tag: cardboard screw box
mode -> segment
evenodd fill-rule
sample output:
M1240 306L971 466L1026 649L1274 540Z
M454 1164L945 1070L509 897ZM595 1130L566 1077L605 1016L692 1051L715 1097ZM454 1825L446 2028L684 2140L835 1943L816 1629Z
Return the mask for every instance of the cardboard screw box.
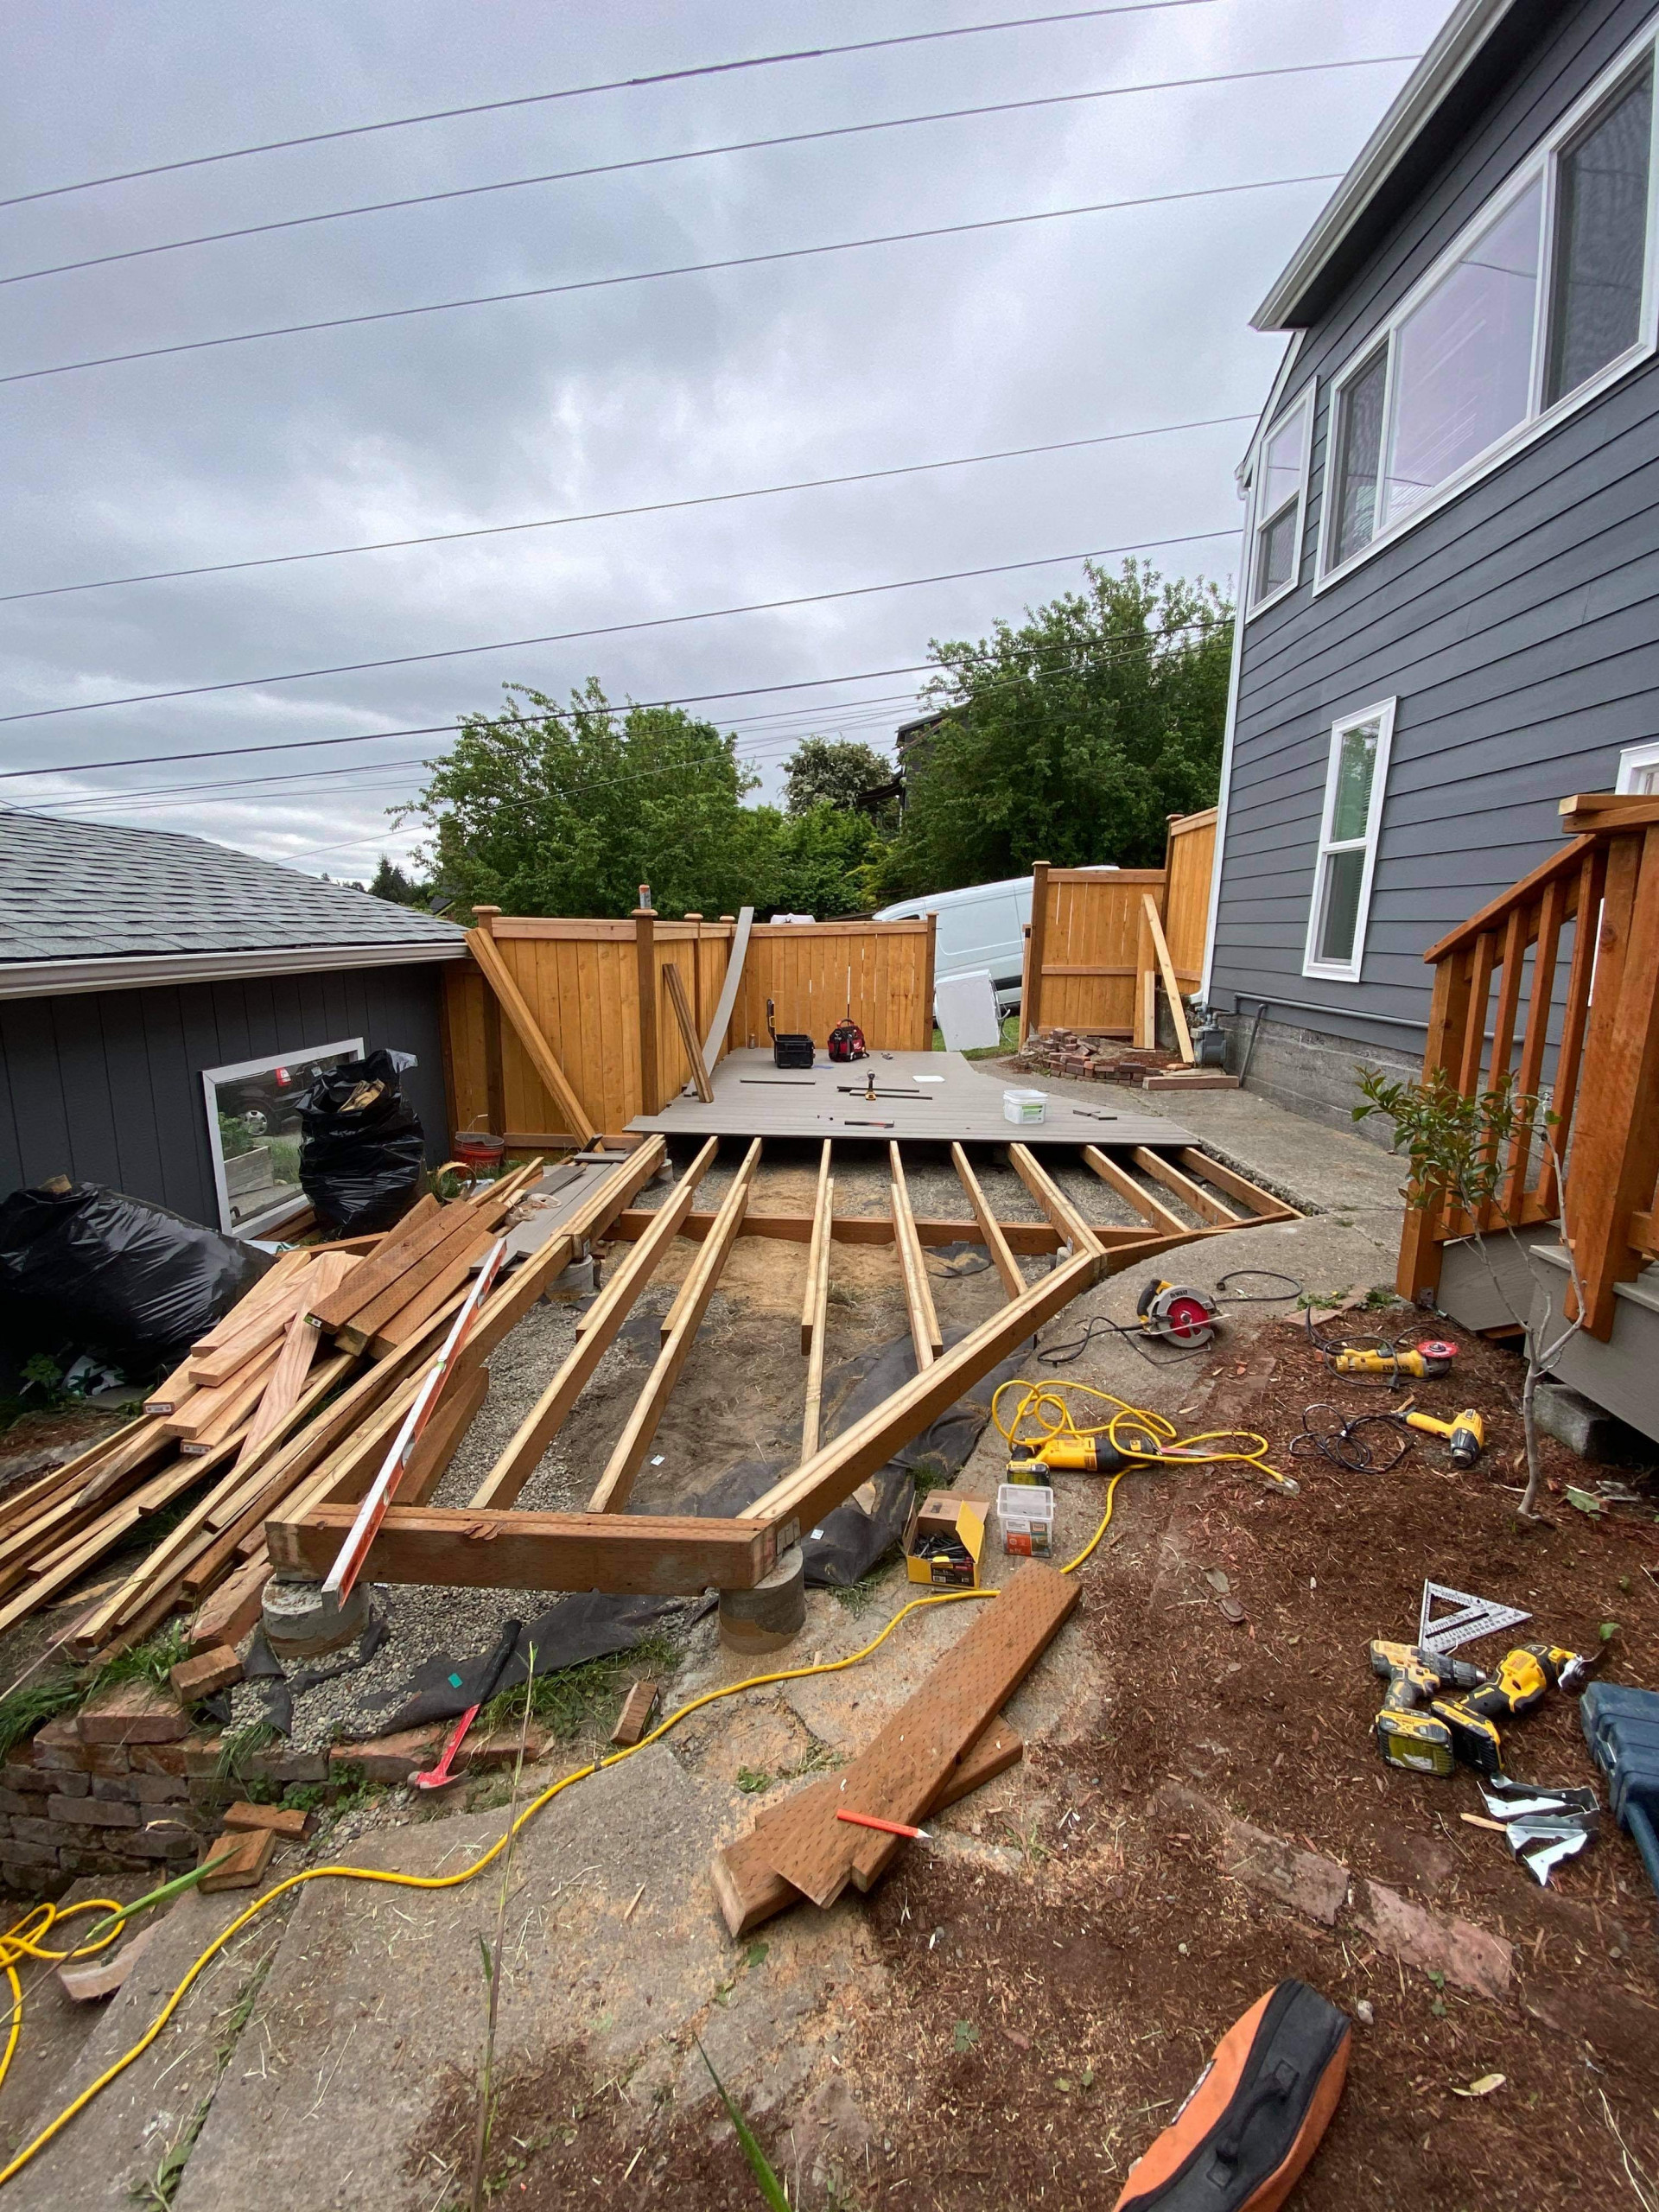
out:
M977 1587L991 1502L947 1491L936 1491L916 1502L903 1540L908 1578L912 1582L944 1586Z

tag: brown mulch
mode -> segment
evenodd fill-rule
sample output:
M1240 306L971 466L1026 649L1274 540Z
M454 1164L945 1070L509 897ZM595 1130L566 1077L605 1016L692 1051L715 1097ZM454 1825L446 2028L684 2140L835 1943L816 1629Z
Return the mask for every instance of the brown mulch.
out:
M1105 1718L1072 1742L1029 1751L1017 1834L987 1820L983 1845L911 1856L867 1905L887 1974L879 2011L851 1988L836 2022L841 2075L858 2125L810 2130L791 2201L811 2208L1109 2207L1136 2155L1173 2115L1224 2030L1275 1980L1297 1974L1358 2018L1345 2097L1293 2204L1303 2212L1549 2212L1585 2201L1637 2208L1659 2201L1659 1962L1653 1894L1632 1846L1611 1829L1542 1891L1512 1861L1503 1839L1459 1817L1483 1811L1471 1777L1441 1783L1385 1768L1370 1737L1382 1687L1367 1665L1370 1637L1411 1638L1424 1577L1529 1608L1522 1637L1601 1649L1610 1679L1659 1687L1659 1521L1653 1503L1588 1518L1564 1501L1566 1483L1593 1486L1598 1473L1551 1444L1548 1523L1517 1526L1520 1362L1505 1349L1465 1338L1454 1376L1415 1386L1418 1405L1438 1414L1473 1403L1487 1416L1488 1452L1478 1470L1460 1475L1427 1437L1389 1474L1360 1474L1288 1452L1306 1405L1328 1400L1351 1414L1400 1401L1332 1376L1297 1331L1273 1324L1243 1354L1202 1363L1214 1395L1192 1425L1245 1418L1302 1485L1292 1499L1224 1468L1126 1482L1113 1547L1090 1572L1074 1634L1089 1637L1108 1692ZM707 2107L662 2113L640 2158L607 2115L599 2076L571 2052L549 2078L507 2085L505 2135L537 2146L504 2183L505 2202L548 2209L622 2190L699 2209L758 2202L739 2155ZM1382 1955L1347 1920L1328 1929L1243 1888L1224 1873L1211 1815L1234 1815L1514 1945L1510 1994L1493 2004ZM1506 1738L1510 1770L1546 1783L1595 1780L1571 1700L1554 1695ZM460 2082L427 2146L459 2152L472 2096ZM803 2144L772 2120L757 2131L785 2173ZM1246 1614L1234 1625L1219 1611L1213 1570ZM1503 2086L1478 2099L1453 2094L1496 2072ZM1465 1655L1495 1660L1496 1637Z

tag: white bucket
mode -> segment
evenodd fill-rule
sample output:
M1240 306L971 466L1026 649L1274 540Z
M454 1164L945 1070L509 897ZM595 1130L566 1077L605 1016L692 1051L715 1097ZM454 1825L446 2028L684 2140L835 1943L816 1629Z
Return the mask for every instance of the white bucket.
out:
M1046 1095L1034 1089L1006 1089L1002 1095L1002 1110L1005 1120L1018 1126L1042 1123L1046 1116Z

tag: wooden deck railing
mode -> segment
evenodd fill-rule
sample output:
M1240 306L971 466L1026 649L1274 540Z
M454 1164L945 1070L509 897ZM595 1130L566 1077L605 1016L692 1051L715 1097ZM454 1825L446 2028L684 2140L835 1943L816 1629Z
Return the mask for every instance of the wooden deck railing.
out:
M1440 1246L1459 1236L1564 1219L1583 1290L1585 1326L1604 1340L1611 1332L1616 1283L1635 1278L1659 1243L1659 798L1592 795L1562 801L1562 825L1573 842L1424 955L1436 969L1424 1077L1442 1071L1465 1097L1512 1072L1519 1094L1538 1096L1554 1117L1546 1130L1523 1127L1510 1146L1497 1199L1474 1216L1446 1200L1407 1213L1396 1286L1408 1298L1438 1287ZM1557 1160L1566 1160L1565 1207L1557 1184Z

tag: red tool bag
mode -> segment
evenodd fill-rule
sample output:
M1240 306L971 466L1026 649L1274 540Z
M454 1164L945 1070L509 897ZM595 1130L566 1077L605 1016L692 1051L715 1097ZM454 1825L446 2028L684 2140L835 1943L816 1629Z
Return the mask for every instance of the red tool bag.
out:
M830 1060L838 1063L849 1063L868 1057L862 1029L849 1018L830 1032L827 1048Z
M1351 2026L1344 2013L1300 1980L1287 1980L1268 1993L1227 2033L1175 2119L1132 2169L1113 2212L1276 2212L1306 2165L1332 2116L1345 2080Z

